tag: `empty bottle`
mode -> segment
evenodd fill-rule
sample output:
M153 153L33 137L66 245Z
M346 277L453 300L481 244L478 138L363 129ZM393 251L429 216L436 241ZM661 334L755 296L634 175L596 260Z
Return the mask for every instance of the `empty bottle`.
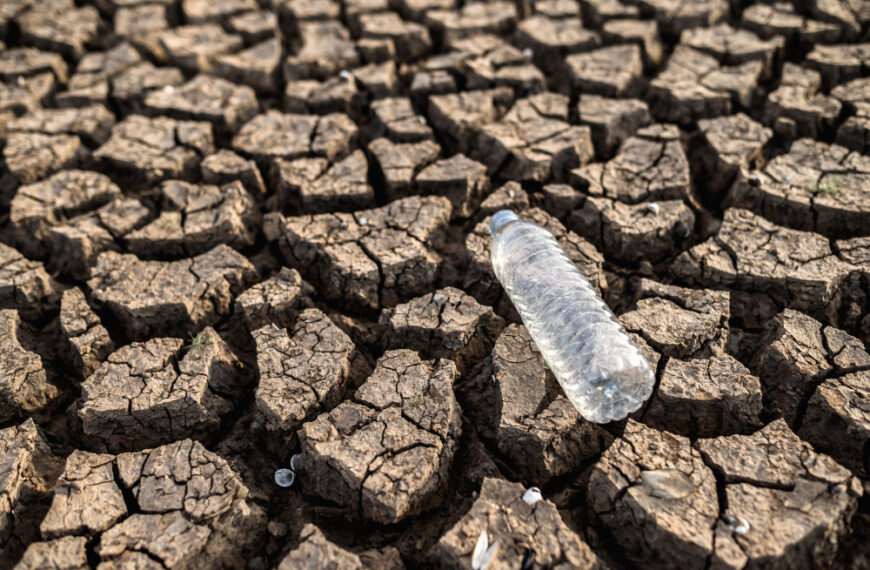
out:
M545 360L562 387L568 399L587 420L599 423L622 419L639 408L652 393L655 377L651 366L631 341L619 322L592 286L563 251L552 234L535 224L521 220L513 211L501 210L492 217L489 228L492 236L491 258L495 275L504 288Z

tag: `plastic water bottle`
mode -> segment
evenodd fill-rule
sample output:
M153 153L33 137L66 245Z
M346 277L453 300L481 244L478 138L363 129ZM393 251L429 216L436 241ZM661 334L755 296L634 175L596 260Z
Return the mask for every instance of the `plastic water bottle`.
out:
M501 210L492 217L489 228L492 236L491 258L495 275L503 286L535 343L570 401L586 420L598 423L620 420L639 408L651 394L655 384L655 375L649 363L632 342L610 309L559 246L552 234L535 224L521 220L513 211Z

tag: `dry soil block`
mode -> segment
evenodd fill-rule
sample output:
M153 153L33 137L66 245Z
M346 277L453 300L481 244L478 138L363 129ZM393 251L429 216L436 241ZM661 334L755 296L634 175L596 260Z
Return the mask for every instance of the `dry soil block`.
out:
M342 401L352 380L370 369L357 351L353 341L320 310L312 308L301 312L291 330L270 324L251 332L256 345L259 380L255 395L256 416L268 434L269 442L277 449L289 449L295 431L303 422L313 419L318 413L329 411Z
M680 142L680 131L675 125L654 125L640 129L623 143L616 157L606 163L594 163L572 172L572 184L585 190L590 195L610 198L633 204L644 201L655 200L684 199L688 197L691 183L688 160Z
M818 454L791 432L783 420L777 420L752 436L737 435L699 441L697 445L706 462L717 474L727 505L720 505L720 519L714 527L714 565L735 568L761 566L776 560L785 567L817 568L831 565L838 547L847 529L861 491L860 483L845 469L826 456Z
M782 76L778 88L771 92L764 107L764 121L774 128L776 132L784 138L791 140L801 137L816 137L821 133L835 128L842 106L837 99L820 93L822 82L821 75L816 71L787 62L783 68Z
M277 567L278 570L319 570L323 568L340 568L346 570L364 570L366 566L359 556L329 541L318 527L311 523L307 523L303 528L300 534L300 544L289 552L280 562Z
M322 213L340 211L351 211L375 207L375 190L369 183L369 171L368 162L363 151L357 150L327 169L328 160L320 158L303 158L292 161L276 160L275 167L278 177L278 203L284 209L291 207L302 213Z
M131 115L113 128L111 138L93 154L106 172L136 188L146 187L168 179L194 179L197 175L202 158L213 151L213 138L211 126L204 122L178 121L163 117L150 119L139 115Z
M685 30L698 27L708 27L721 21L727 17L729 6L727 0L700 0L688 3L669 0L638 0L637 5L645 12L652 12L664 33L669 36L678 36Z
M565 62L573 87L577 92L594 94L609 97L630 97L636 95L640 90L643 74L643 64L641 50L637 45L628 44L605 47L585 53L566 56Z
M692 231L695 225L695 215L683 200L668 200L652 203L630 204L605 198L590 197L583 201L583 206L573 212L566 221L566 226L585 238L610 257L620 262L631 265L646 260L654 264L681 252L681 245Z
M269 324L274 324L283 328L288 328L292 327L298 313L309 306L311 302L308 296L314 292L312 286L303 281L298 271L283 267L272 277L251 287L237 297L235 303L235 312L243 316L250 332Z
M761 378L765 387L765 401L771 409L791 423L798 420L798 410L817 384L828 376L838 376L870 367L870 357L859 340L836 328L827 326L800 312L787 309L777 316L768 324L762 342L762 348L757 354L752 364L753 369Z
M261 173L254 162L250 160L246 160L230 150L222 149L205 158L201 164L202 181L207 184L222 185L238 180L242 183L246 190L256 197L265 194L266 190Z
M528 568L579 568L598 570L607 567L580 537L565 524L554 504L547 500L541 500L531 505L523 500L525 489L522 485L498 479L487 478L483 482L479 495L470 511L449 530L430 551L429 560L437 568L461 569L469 567L473 551L482 532L486 532L489 538L489 545L499 541L499 551L487 568L503 570L521 567L523 560L529 558L529 551L533 552L533 564Z
M818 450L831 455L859 476L866 477L870 471L866 450L870 441L870 414L867 409L866 403L870 397L870 371L865 370L826 380L820 384L807 404L807 408L799 433Z
M159 338L122 347L111 355L95 372L82 383L82 403L77 415L82 419L82 428L92 448L114 452L135 450L188 437L198 439L206 437L220 426L221 416L231 411L250 378L229 348L212 328L205 328L185 346L181 339Z
M715 479L712 471L705 466L699 453L687 438L656 430L629 420L621 437L609 447L590 474L588 491L589 508L628 559L647 568L702 568L713 549L713 535L711 530L719 514ZM653 471L646 476L665 480L662 485L643 484L645 471Z
M5 127L7 132L40 133L48 135L56 135L63 134L78 135L88 145L97 146L103 143L109 136L111 129L115 122L115 117L104 105L94 105L90 107L62 109L44 109L34 110L23 116L7 123Z
M507 109L514 99L510 90L494 89L435 95L428 99L428 117L434 129L447 143L450 149L459 152L467 153L473 145L475 134L485 125L496 121Z
M61 224L71 218L97 208L121 196L121 189L105 175L93 171L75 170L64 170L38 183L21 186L10 204L10 221L17 241L25 254L39 256L46 255L50 240L49 231L51 227Z
M426 122L424 117L416 114L409 98L394 98L390 97L374 101L371 106L373 127L379 136L383 136L397 143L412 143L433 138L433 132Z
M760 171L738 177L730 193L728 203L735 207L750 209L775 223L802 230L813 231L834 238L845 238L870 234L870 198L865 190L870 182L870 158L837 145L831 145L802 138L793 144L788 152L773 159Z
M22 345L22 324L18 312L12 309L0 310L0 345L3 349L0 353L0 421L7 422L13 419L39 413L51 403L58 395L58 389L47 381L46 374L41 357Z
M89 568L86 548L87 542L86 537L74 537L70 536L54 540L33 542L28 546L19 563L15 566L15 570L37 570L50 568L58 570L85 570Z
M743 209L731 208L725 212L723 224L716 236L680 255L672 267L673 274L693 285L736 290L762 296L776 306L802 310L827 321L836 323L843 296L851 287L849 277L857 268L841 260L832 253L829 241L820 235L777 226L763 218ZM747 315L739 315L743 320L752 319L751 311L746 311Z
M451 219L470 217L476 210L481 201L490 190L490 180L486 173L486 167L462 154L457 154L449 158L440 160L424 168L415 178L415 183L421 194L446 196L454 206L451 213Z
M660 283L647 279L642 279L638 287L636 307L619 318L626 329L639 335L657 351L664 355L679 358L725 353L729 340L730 296L728 291L690 289Z
M740 171L763 166L765 149L773 134L771 130L764 127L743 113L739 113L735 115L698 121L700 149L696 147L693 157L704 174L703 195L714 201L719 201Z
M42 503L62 468L62 461L55 458L32 419L28 419L23 424L0 429L0 555L8 567L18 558L30 542L39 538L39 524L46 511Z
M9 308L18 308L25 318L36 318L56 304L57 298L57 285L47 272L41 263L27 259L16 250L4 244L0 244L0 307Z
M198 442L184 440L150 450L115 456L76 451L69 457L50 510L41 526L44 537L96 536L92 557L99 561L101 569L131 568L199 569L242 566L260 547L267 519L262 509L249 501L249 490L221 457L207 450Z
M307 21L299 24L299 32L300 46L296 54L287 57L282 68L285 79L323 79L336 73L342 69L348 69L358 66L359 56L347 30L341 23L335 20Z
M382 177L387 199L392 200L413 194L415 189L413 182L414 176L439 157L440 147L437 143L431 140L425 140L414 143L395 143L385 138L380 138L371 142L368 147L370 153L378 167Z
M258 103L255 93L250 87L236 85L223 79L206 75L199 75L190 81L182 85L149 93L144 100L145 109L152 115L162 115L181 120L206 121L211 123L217 137L227 138L258 112Z
M286 218L275 216L267 218L266 233L269 239L277 239L288 262L302 271L327 299L341 301L350 309L376 310L382 306L391 306L427 291L434 282L442 259L436 250L442 246L451 208L450 201L442 197L411 197L395 201L381 208L348 214L326 214Z
M447 287L383 311L380 317L380 324L384 326L383 343L386 348L407 348L415 350L427 357L449 358L455 362L460 373L468 370L484 359L504 324L503 319L497 316L490 307L482 306L472 297L453 287Z
M181 335L213 323L230 312L234 295L238 294L256 275L256 271L247 259L227 246L221 245L197 257L173 262L143 261L131 254L120 254L110 251L100 255L88 284L92 291L92 297L96 303L109 309L121 323L130 338L144 338L167 332Z
M483 397L476 394L468 397L479 409L469 414L480 417L481 433L495 440L498 449L509 461L510 468L524 479L542 486L551 479L578 470L583 461L601 452L612 440L612 436L598 425L585 421L567 399L543 360L525 328L519 325L511 325L499 337L493 348L489 366L484 366L482 374L476 383Z
M162 209L159 216L151 223L126 235L125 240L131 253L144 258L176 259L202 254L220 244L226 244L233 248L240 249L253 245L261 218L254 199L239 181L233 182L220 187L206 184L193 184L181 181L167 181L160 186L160 195Z
M650 426L688 436L712 437L718 435L750 432L762 426L760 415L762 411L762 387L759 379L737 360L729 355L723 354L689 360L669 359L666 363L656 390L643 417L643 421Z
M123 198L119 197L101 207L50 227L48 231L51 253L49 268L54 271L77 280L85 280L90 276L91 270L100 254L106 251L120 251L124 237L150 220L152 212L136 198Z
M77 286L64 291L61 301L59 321L61 334L64 344L62 349L65 359L82 378L87 378L93 371L97 369L114 350L114 346L107 330L101 323L100 319L93 311L89 305L84 294Z
M278 158L293 159L308 156L323 156L330 160L335 160L349 153L355 141L358 128L346 114L337 113L321 116L309 115L286 114L271 110L264 114L258 115L246 123L239 130L232 143L235 150L264 164Z
M591 132L589 127L572 125L567 122L568 101L566 97L549 92L518 101L499 122L483 126L477 140L473 155L488 166L489 172L509 180L543 182L553 179L566 179L569 172L590 160L593 155Z
M347 507L350 514L358 510L363 517L383 524L394 523L414 514L431 509L441 501L438 493L446 482L461 427L460 409L451 391L457 370L450 360L424 361L413 350L388 351L379 361L374 373L356 392L352 400L344 402L331 411L304 425L300 433L301 449L299 475L305 491Z
M74 135L62 134L55 135L17 132L8 135L3 152L5 167L18 184L32 184L66 168L77 168L83 163L88 153L78 137Z
M784 38L775 36L769 40L763 40L750 31L734 28L727 24L720 24L709 28L699 28L687 30L681 35L681 43L712 56L722 63L728 65L737 65L750 61L760 61L763 65L763 76L769 76L774 65L785 45Z
M643 101L636 99L615 99L589 94L582 94L577 105L578 119L580 123L591 127L596 152L600 158L607 158L612 155L625 140L634 135L639 128L647 126L651 121L648 107Z
M764 70L764 64L760 61L749 61L735 65L723 65L714 57L683 44L679 44L670 58L665 68L650 84L649 96L653 113L659 120L687 125L699 119L728 115L737 107L751 108L755 101L757 84Z

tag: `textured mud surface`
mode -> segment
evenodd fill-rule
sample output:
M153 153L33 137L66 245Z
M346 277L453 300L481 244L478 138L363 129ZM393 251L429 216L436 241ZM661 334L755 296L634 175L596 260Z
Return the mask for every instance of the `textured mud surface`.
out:
M609 568L870 568L870 231L870 2L853 0L11 0L0 9L0 569L147 569L470 568L483 536L492 548L488 569ZM589 424L570 405L492 273L487 222L504 207L547 228L606 300L656 371L656 392L630 419L606 425Z

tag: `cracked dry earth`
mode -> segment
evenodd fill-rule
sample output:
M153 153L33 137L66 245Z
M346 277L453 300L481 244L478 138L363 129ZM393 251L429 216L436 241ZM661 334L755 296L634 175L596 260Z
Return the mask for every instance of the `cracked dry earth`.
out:
M498 546L486 569L870 569L870 2L863 0L6 0L0 11L0 569L338 569L469 568L481 533ZM656 390L640 411L604 426L586 422L569 403L492 273L487 221L505 207L547 228L604 298L656 371Z

